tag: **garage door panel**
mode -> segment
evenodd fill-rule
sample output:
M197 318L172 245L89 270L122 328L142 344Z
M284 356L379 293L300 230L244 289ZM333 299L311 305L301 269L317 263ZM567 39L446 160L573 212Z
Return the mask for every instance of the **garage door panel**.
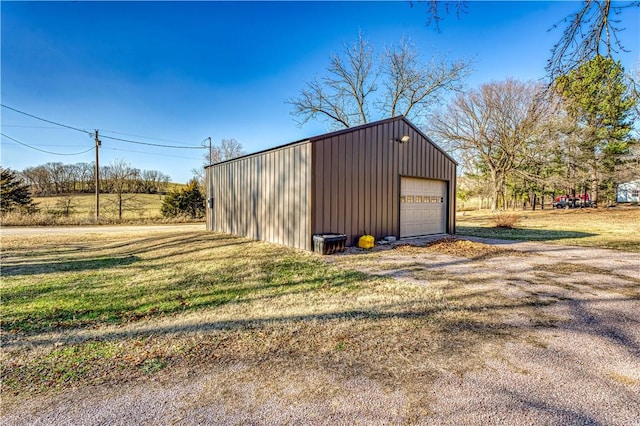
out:
M400 237L446 233L447 204L447 183L443 181L417 178L402 177L401 182L400 213Z

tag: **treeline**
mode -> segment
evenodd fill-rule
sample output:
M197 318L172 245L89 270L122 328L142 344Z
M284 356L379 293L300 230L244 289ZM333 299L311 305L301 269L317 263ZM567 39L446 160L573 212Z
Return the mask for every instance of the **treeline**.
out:
M32 196L53 196L67 194L90 193L95 192L95 163L87 163L65 164L58 162L51 162L45 164L26 168L18 174L28 186ZM101 193L129 193L166 194L170 176L156 170L142 170L131 166L127 163L122 161L117 161L105 166L101 166L99 172Z
M577 196L587 193L592 200L600 205L615 203L617 186L622 183L637 179L640 175L640 148L637 135L638 94L630 84L620 63L601 56L597 56L569 73L560 76L550 85L510 80L489 83L457 95L446 107L432 115L428 131L458 157L465 174L457 196L463 200L473 197L489 200L488 207L495 210L519 206L533 207L562 194Z

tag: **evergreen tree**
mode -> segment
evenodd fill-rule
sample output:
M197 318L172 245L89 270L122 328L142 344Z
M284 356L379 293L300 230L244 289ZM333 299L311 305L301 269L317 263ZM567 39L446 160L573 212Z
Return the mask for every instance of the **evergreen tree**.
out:
M161 209L161 213L166 217L188 216L193 219L204 217L205 211L205 197L196 179L192 179L185 188L169 192L165 197Z
M28 185L20 180L14 171L0 167L0 212L4 213L18 210L25 213L31 213L37 210L29 192Z
M595 58L572 71L556 79L555 88L563 99L569 116L574 120L575 132L579 135L576 148L578 149L580 165L589 172L593 199L598 201L598 190L605 190L604 196L612 200L615 188L615 168L629 151L631 142L632 118L636 101L629 93L629 89L625 84L624 70L620 63L602 56L596 56Z

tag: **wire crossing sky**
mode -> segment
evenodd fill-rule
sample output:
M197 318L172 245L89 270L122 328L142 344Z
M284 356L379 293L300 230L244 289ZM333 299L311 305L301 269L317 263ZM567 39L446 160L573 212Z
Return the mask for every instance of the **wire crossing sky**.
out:
M469 1L466 13L445 15L439 30L427 25L426 5L416 2L1 2L2 104L12 108L1 108L1 165L18 170L52 161L93 162L93 131L98 128L102 142L100 164L122 158L136 168L158 170L171 176L174 182L186 182L205 161L201 141L210 136L216 144L224 138L236 138L249 153L327 132L325 123L313 122L298 128L285 101L298 93L306 81L322 76L332 54L342 52L344 43L353 43L361 30L379 53L405 36L413 41L427 63L434 51L453 59L473 59L475 68L467 87L504 79L539 80L545 77L544 69L554 43L559 40L563 27L561 20L581 6L575 1L497 2ZM640 15L637 7L621 15L622 41L627 51L615 55L629 72L637 69L640 38ZM67 126L62 127L25 115L14 110ZM71 157L51 154L78 153L87 148L87 153ZM548 31L559 22L559 29Z

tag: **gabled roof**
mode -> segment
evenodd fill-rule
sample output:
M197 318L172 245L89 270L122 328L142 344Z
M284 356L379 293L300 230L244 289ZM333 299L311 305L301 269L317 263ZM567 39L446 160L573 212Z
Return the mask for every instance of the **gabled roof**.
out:
M427 136L423 132L407 119L403 115L381 120L343 129L336 131L307 138L248 154L242 156L205 166L205 168L242 159L291 146L298 144L318 142L317 141L364 129L378 125L396 121L402 121L413 129L417 133L424 138L446 157L455 164L458 165L458 162L449 155L443 149Z
M365 128L396 121L402 121L412 128L417 133L424 138L430 143L451 161L458 165L458 162L447 153L437 144L410 121L402 115L368 123L354 127L346 128L333 132L309 138L310 141L313 142L324 139L360 130Z

